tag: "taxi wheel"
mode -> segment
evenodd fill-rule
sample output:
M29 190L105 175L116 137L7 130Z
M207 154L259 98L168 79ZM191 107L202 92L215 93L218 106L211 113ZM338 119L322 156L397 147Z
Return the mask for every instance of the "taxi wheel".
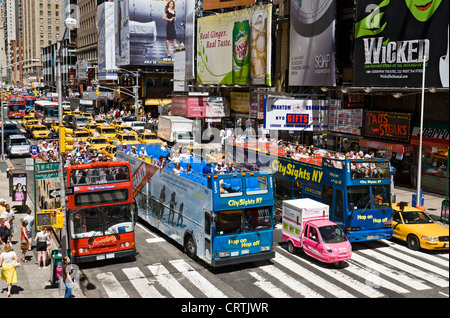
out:
M407 244L408 248L413 249L411 250L416 250L416 251L420 249L420 242L417 236L410 234L407 238Z

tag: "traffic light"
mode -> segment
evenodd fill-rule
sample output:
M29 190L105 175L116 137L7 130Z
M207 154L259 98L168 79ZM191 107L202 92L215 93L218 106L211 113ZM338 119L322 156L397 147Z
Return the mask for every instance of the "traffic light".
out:
M117 89L117 93L120 97L120 88Z
M95 74L95 69L93 68L88 68L88 82L90 87L92 81L94 80Z
M99 89L97 87L96 91L96 95L99 96Z

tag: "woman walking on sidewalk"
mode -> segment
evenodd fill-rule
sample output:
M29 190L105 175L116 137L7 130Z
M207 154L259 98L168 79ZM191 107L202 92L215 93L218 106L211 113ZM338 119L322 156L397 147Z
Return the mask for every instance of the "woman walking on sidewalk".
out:
M2 271L0 278L6 280L7 286L7 294L9 298L11 295L11 290L12 284L17 283L17 275L15 266L14 261L18 262L18 258L16 254L12 249L11 245L9 243L5 245L4 250L0 255L0 263Z
M21 232L21 260L24 262L29 262L25 258L26 251L28 250L29 242L28 231L27 229L28 221L24 220L22 223Z
M46 232L44 228L40 227L40 232L36 235L35 239L36 243L36 249L38 253L38 257L37 261L39 269L44 268L46 268L46 263L47 257L46 259L47 246L47 242L49 239L48 233ZM41 260L42 262L42 267L41 264Z

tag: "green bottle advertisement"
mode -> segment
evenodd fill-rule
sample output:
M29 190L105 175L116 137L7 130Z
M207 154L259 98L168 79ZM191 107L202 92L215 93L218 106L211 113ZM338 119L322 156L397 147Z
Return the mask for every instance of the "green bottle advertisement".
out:
M233 84L240 85L246 85L250 84L250 41L250 27L249 20L243 20L245 21L235 22L233 30L233 68L232 72L233 78Z

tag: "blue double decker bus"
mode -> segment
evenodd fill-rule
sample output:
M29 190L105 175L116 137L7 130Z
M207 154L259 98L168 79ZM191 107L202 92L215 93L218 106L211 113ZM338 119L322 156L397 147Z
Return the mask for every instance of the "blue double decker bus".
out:
M194 168L191 172L178 175L172 172L171 165L161 168L153 164L154 159L146 158L146 160L134 158L119 151L116 155L119 160L129 161L133 174L133 185L139 217L181 245L190 257L201 259L211 266L216 267L269 259L274 257L273 242L273 211L274 203L273 182L272 173L244 173L236 171L228 174L214 174L205 176L201 172L205 163L201 161L189 162ZM154 146L148 145L146 153L151 154Z
M355 242L386 239L391 238L393 233L392 222L391 189L389 159L337 159L328 157L299 160L276 155L235 144L228 144L227 158L231 158L256 171L269 171L273 173L275 188L274 192L275 200L275 207L280 212L282 200L309 198L329 205L329 218L343 229L350 242Z

